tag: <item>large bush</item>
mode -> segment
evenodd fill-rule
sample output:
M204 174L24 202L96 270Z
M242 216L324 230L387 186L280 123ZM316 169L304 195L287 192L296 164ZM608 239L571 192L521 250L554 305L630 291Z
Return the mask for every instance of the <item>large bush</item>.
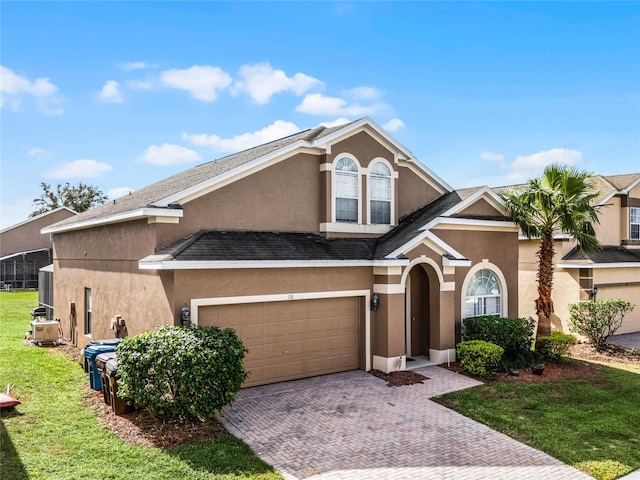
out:
M503 348L492 343L479 340L470 340L458 344L456 349L461 371L482 377L486 377L495 374L500 363L504 350Z
M119 396L132 400L136 407L147 407L152 414L160 416L183 416L199 418L212 418L219 409L231 403L247 376L243 368L243 358L247 351L233 330L213 327L182 327L164 326L155 331L147 332L126 339L117 346L119 365Z
M598 351L605 349L606 345L606 339L616 331L621 325L625 314L635 308L630 302L619 299L604 299L606 300L589 301L585 301L570 305L570 326L571 330L586 337Z
M463 340L481 340L501 346L506 352L515 351L530 351L533 343L535 323L533 319L497 317L498 316L478 316L464 319L463 336Z
M576 344L576 338L572 335L555 331L548 336L538 336L536 339L535 348L537 352L541 354L544 359L559 362L564 355L566 355L570 346Z

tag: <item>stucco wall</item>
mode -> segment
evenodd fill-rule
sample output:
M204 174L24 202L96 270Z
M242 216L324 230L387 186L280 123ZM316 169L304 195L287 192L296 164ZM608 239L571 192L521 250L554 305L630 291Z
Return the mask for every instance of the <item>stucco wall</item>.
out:
M375 158L383 158L393 165L394 170L398 168L394 163L394 154L366 132L363 131L351 136L332 145L331 146L331 153L327 155L327 162L331 163L335 160L337 156L344 153L348 153L356 157L361 167L368 167L371 161Z
M620 197L613 197L606 203L608 204L600 209L599 220L600 223L593 224L596 234L602 245L619 245L623 236L625 228L623 227L624 222L628 222L628 218L623 220Z
M0 233L0 257L15 253L26 251L52 247L49 234L41 234L40 230L45 227L57 222L75 215L75 214L65 209L61 209L39 217L15 227L7 229Z
M398 170L399 176L397 184L398 186L398 211L399 219L432 202L441 195L432 187L422 179L408 167L400 167Z

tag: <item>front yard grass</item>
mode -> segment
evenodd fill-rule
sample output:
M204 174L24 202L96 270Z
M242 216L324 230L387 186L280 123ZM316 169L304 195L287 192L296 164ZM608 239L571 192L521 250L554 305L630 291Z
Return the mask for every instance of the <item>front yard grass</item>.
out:
M22 402L13 413L2 413L0 437L0 455L1 477L14 480L31 479L192 479L225 480L240 479L273 480L282 478L273 468L258 458L246 444L230 435L167 449L147 448L125 444L122 440L98 423L95 412L82 403L85 393L80 387L87 383L87 378L81 367L66 356L53 354L45 348L27 346L22 339L29 326L30 310L37 305L37 292L15 293L0 292L0 390L4 391L8 382L16 387L11 393Z
M544 452L601 480L613 479L640 468L640 375L619 369L602 366L601 373L592 378L578 380L567 378L557 381L530 383L496 381L466 390L450 393L434 399L437 402Z

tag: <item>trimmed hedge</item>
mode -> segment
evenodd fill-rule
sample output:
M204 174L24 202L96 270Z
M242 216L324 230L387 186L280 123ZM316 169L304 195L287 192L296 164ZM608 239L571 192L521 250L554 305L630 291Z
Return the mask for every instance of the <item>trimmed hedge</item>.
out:
M540 336L536 338L535 349L544 359L552 361L559 362L562 357L566 355L570 346L576 344L576 340L575 336L555 331L549 336Z
M461 370L468 373L482 377L487 377L495 374L500 363L504 350L502 347L492 343L480 340L470 340L458 344L456 348Z
M223 407L231 403L247 376L242 363L247 351L233 329L222 329L215 327L184 327L164 326L155 331L147 332L126 339L117 346L119 365L119 396L132 400L136 407L147 407L152 414L159 416L183 416L195 418L211 418Z

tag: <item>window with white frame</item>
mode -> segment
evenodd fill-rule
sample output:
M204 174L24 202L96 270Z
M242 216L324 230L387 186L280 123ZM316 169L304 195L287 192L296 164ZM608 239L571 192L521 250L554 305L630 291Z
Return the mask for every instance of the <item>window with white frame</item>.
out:
M358 223L359 184L358 167L354 161L347 157L342 157L337 161L335 169L335 198L336 222L343 222Z
M497 277L491 270L485 269L481 269L475 273L468 285L466 293L465 310L465 318L486 315L501 315L501 292L500 283Z
M376 162L371 168L369 173L370 191L370 220L371 224L391 224L391 200L392 196L391 189L391 182L392 176L389 168L384 162Z
M630 239L640 239L640 208L630 208Z

